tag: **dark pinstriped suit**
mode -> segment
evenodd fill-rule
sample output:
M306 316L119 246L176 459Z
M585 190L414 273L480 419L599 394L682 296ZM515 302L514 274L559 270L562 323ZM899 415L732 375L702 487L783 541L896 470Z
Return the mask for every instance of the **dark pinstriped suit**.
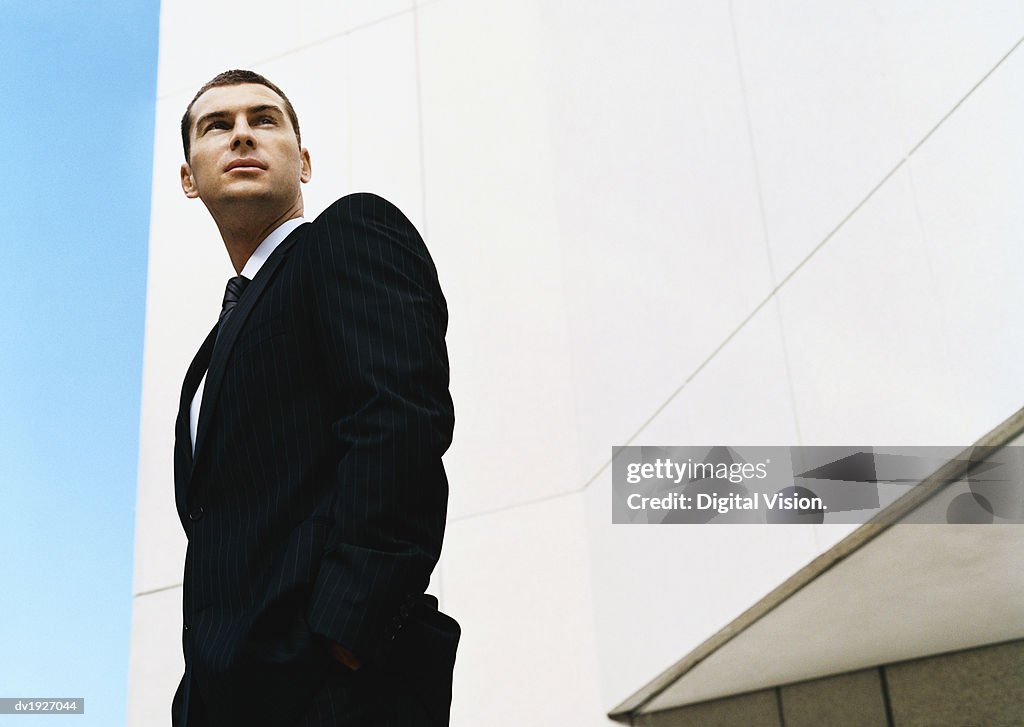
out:
M448 486L441 458L451 442L454 418L445 341L447 310L432 260L416 229L395 206L374 194L360 193L341 198L312 222L298 227L275 249L243 293L212 356L216 329L206 338L185 376L176 428L174 460L177 511L188 538L183 587L185 672L172 705L174 727L212 725L447 725L459 624L436 609L436 601L423 593L440 552L445 524ZM193 460L189 430L189 404L208 365ZM355 673L330 656L328 640L344 645L364 662Z

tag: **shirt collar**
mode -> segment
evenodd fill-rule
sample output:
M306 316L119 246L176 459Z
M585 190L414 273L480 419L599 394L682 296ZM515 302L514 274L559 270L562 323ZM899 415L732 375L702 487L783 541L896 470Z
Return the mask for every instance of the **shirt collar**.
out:
M240 274L250 280L254 279L262 266L279 244L284 241L291 232L306 221L304 217L288 219L282 223L269 234L252 253Z

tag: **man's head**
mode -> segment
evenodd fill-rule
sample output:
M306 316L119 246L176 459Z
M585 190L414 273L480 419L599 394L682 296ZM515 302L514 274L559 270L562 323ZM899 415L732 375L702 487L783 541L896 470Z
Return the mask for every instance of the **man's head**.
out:
M301 137L299 123L295 110L283 91L276 85L263 76L250 70L236 69L222 72L203 85L195 95L189 104L181 120L181 132L185 161L190 163L191 135L193 118L192 111L197 100L207 91L215 87L245 84L259 84L265 86L276 93L283 102L285 110L293 127L298 145L301 147Z
M201 198L214 215L226 203L241 201L286 208L298 203L301 210L300 184L309 180L311 170L308 150L302 148L297 116L290 102L278 87L262 76L251 71L233 70L218 75L202 87L189 105L182 119L181 128L186 161L181 168L181 184L187 197Z

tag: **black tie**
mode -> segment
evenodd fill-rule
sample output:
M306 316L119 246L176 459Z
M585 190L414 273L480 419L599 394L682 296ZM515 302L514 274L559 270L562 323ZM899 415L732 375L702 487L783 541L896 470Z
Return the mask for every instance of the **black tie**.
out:
M217 335L218 341L221 332L224 328L232 312L250 280L240 275L230 279L227 283L222 305L222 310L219 317Z

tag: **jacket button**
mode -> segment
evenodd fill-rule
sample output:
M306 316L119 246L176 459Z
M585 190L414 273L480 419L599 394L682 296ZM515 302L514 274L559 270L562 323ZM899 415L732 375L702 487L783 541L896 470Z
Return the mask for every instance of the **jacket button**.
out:
M198 507L190 512L189 515L190 520L196 521L202 518L204 511L203 507Z
M183 627L184 632L188 632L189 631L189 627L188 624L184 624Z

